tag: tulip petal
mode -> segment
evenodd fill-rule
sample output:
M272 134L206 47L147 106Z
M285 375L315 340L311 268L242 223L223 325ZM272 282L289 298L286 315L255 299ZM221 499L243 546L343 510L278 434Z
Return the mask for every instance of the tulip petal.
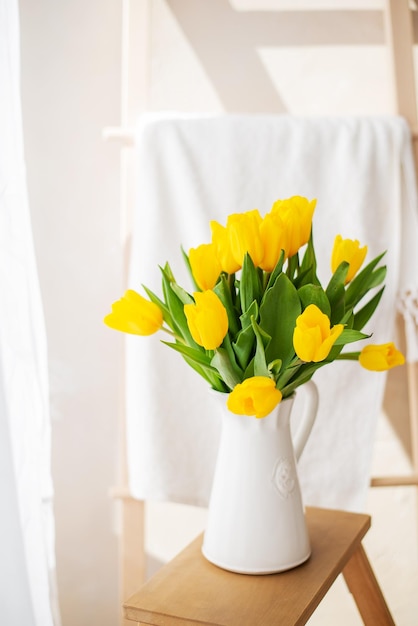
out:
M255 376L245 380L241 383L237 385L229 395L227 403L228 410L236 414L254 416L258 418L263 418L270 414L281 400L282 396L281 392L276 388L275 383L272 379L262 376Z

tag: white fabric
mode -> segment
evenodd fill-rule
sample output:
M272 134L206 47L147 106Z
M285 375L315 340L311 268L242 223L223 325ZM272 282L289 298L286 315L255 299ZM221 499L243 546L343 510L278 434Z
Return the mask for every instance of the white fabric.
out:
M366 330L373 330L372 343L384 343L394 339L395 302L418 294L418 222L413 160L408 126L401 118L295 118L284 116L212 116L188 119L153 115L142 117L138 129L138 197L132 241L129 287L141 291L142 283L161 295L159 266L168 260L179 283L192 290L180 251L210 240L209 220L214 219L224 224L228 214L258 208L263 215L276 199L299 195L319 199L314 217L314 239L318 256L319 276L325 286L330 276L329 261L335 235L358 239L369 247L366 262L387 249L385 261L388 266L386 289L377 313L373 316ZM219 434L218 416L210 404L206 383L178 355L158 341L166 336L162 332L159 337L127 337L127 439L131 494L140 499L160 499L200 505L207 505ZM320 370L314 378L320 390L320 408L317 421L299 465L304 500L309 504L358 510L364 507L375 427L382 401L386 374L366 371L355 362L336 362ZM418 358L414 308L410 305L408 352L411 361Z
M0 623L9 626L52 626L51 585L53 566L53 549L52 484L50 472L50 430L48 404L47 357L44 322L34 254L25 178L19 84L19 38L18 5L16 0L0 0L0 294L0 491L1 495L0 520Z

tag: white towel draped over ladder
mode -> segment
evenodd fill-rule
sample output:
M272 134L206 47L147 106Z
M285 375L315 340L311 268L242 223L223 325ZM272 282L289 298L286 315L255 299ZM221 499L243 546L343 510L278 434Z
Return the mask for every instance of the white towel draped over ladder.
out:
M191 292L193 288L182 258L180 245L186 249L210 241L210 219L225 224L228 214L258 208L263 216L276 200L299 195L318 199L313 222L320 281L326 285L330 276L330 257L335 235L355 239L368 246L367 262L386 249L385 263L388 267L385 290L380 306L364 331L373 331L372 344L394 340L396 307L406 316L408 360L417 361L418 223L414 168L409 128L403 119L395 117L369 118L298 118L266 115L178 116L149 114L140 118L137 134L138 168L138 195L133 230L129 287L141 292L142 283L160 295L161 279L159 268L168 260L179 283ZM207 384L176 353L160 343L159 336L127 338L127 440L131 495L140 499L157 499L205 506L208 502L219 437L220 419L210 401ZM318 371L314 378L320 393L320 406L317 420L298 467L305 504L358 510L363 508L370 476L370 464L376 424L382 403L386 374L365 371L357 362L336 362Z

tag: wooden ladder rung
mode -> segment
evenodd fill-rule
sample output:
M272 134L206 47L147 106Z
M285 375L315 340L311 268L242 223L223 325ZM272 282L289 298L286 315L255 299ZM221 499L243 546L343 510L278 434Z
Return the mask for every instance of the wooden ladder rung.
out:
M402 476L398 476L376 477L371 479L370 486L373 487L384 487L407 486L418 486L418 474L411 474L413 475Z

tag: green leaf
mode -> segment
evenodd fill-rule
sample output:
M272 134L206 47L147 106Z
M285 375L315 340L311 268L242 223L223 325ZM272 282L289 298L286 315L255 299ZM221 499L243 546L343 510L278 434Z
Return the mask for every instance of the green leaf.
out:
M246 369L250 360L254 356L255 336L252 324L238 333L236 340L232 345L237 358L239 364L242 369Z
M209 383L212 388L218 391L223 392L229 392L229 389L223 381L220 376L218 372L214 370L209 370L203 366L200 366L186 356L182 355L187 364L193 369Z
M198 346L194 341L189 330L186 317L184 311L184 304L172 288L172 284L175 280L167 263L164 268L160 268L162 272L162 287L165 301L173 321L173 330L179 335L184 338L187 344L198 349L200 348Z
M374 259L360 272L355 277L350 283L346 292L346 301L348 306L354 308L357 304L371 288L378 286L385 279L386 268L382 267L377 270L377 275L374 275L374 269L385 254L384 252Z
M221 348L223 348L227 351L228 357L231 363L232 368L233 368L240 380L242 380L243 376L243 372L244 368L241 368L237 361L237 358L233 348L231 340L229 334L227 334L222 344Z
M261 287L259 274L253 263L252 259L248 253L246 253L243 264L240 283L240 300L242 313L245 313L252 303L255 300L259 302L261 298Z
M183 304L190 304L194 303L194 300L192 296L188 293L180 286L175 282L171 282L170 284L172 289L174 292L178 297Z
M263 331L253 319L252 322L254 333L256 337L256 351L254 359L254 375L259 376L264 376L269 377L269 371L267 366L266 357L265 351L271 340L271 337Z
M385 280L387 271L386 266L382 267L378 267L370 276L368 281L364 284L363 289L356 294L355 300L351 303L349 299L350 306L352 303L353 309L367 293L369 291L375 287L377 287Z
M368 286L368 290L378 286L382 283L386 276L387 272L387 268L388 267L384 266L376 269L373 273L369 282Z
M211 359L206 353L189 346L186 346L185 344L162 341L163 344L168 346L175 350L183 355L188 357L197 363L206 367L210 367ZM210 368L214 370L215 372L214 368Z
M277 278L272 288L269 289L260 307L259 325L272 339L266 351L267 360L270 361L280 358L285 366L290 362L294 355L293 340L293 332L296 325L296 318L301 314L301 304L296 289L286 274L282 273Z
M368 281L363 283L362 289L355 294L352 293L350 294L352 299L349 300L349 304L354 308L358 303L367 293L367 292L381 284L385 278L387 269L385 266L375 270L369 277ZM349 293L349 290L346 291Z
M164 320L171 329L174 329L175 325L174 320L173 320L169 310L165 303L155 294L148 288L144 285L142 285L150 300L156 304L162 311Z
M242 329L245 329L252 324L252 317L258 322L258 315L259 311L258 304L256 300L254 300L249 307L246 312L241 315L240 320Z
M310 238L307 245L297 277L295 280L295 286L300 287L303 285L311 283L315 285L320 285L317 275L317 264L313 240L313 229L312 227Z
M234 337L238 333L239 329L239 323L237 317L237 312L234 306L231 293L230 286L227 279L223 273L219 282L215 286L213 290L219 298L227 311L229 331Z
M307 284L298 289L298 295L300 299L302 304L302 308L305 309L308 305L313 304L317 306L324 314L330 317L331 313L331 309L329 301L327 296L325 292L321 286L312 284Z
M353 326L353 320L354 318L352 309L348 309L338 323L343 324L348 328L352 328Z
M273 376L276 382L279 376L281 370L282 364L282 363L281 359L275 359L275 360L269 363L268 364L268 370Z
M274 284L278 276L282 273L285 256L285 254L284 250L282 250L278 261L275 267L269 277L269 279L267 284L266 291L271 288Z
M244 375L244 380L248 378L250 378L254 376L254 357L253 357L245 370Z
M327 287L326 292L331 308L331 315L330 317L332 325L339 322L344 315L345 311L345 287L344 283L348 272L349 266L347 262L343 261L338 267L331 278Z
M303 365L301 361L297 360L295 364L288 365L284 370L283 368L276 382L276 385L278 389L282 390L295 375Z
M200 291L200 289L196 282L192 271L190 262L188 254L187 254L184 249L182 245L181 248L181 252L187 268L192 281L194 288L195 291Z
M227 386L232 390L235 386L241 382L241 380L231 362L228 353L226 349L222 348L218 348L215 352L215 354L212 359L211 364L219 373L221 377Z
M327 364L330 361L321 361L323 362L305 364L299 368L296 375L292 378L288 384L284 386L281 390L284 398L291 396L298 387L305 383L309 381L317 370Z
M161 341L166 345L178 352L181 353L187 364L199 374L215 389L219 391L225 391L226 387L216 369L210 365L210 359L203 353L183 344Z
M357 330L361 330L369 320L373 314L377 307L379 303L383 293L385 287L382 287L379 291L364 307L354 314L354 320L353 327Z
M357 330L349 329L344 329L340 336L336 340L334 344L336 346L344 345L350 343L370 337L372 335L365 334Z
M292 281L296 288L298 289L304 285L309 283L313 281L310 280L311 273L310 269L308 269L303 271L303 272L299 271L297 276Z
M168 281L171 282L176 282L175 279L174 275L168 262L167 261L165 265L162 269L160 266L161 271L164 273L167 278Z

